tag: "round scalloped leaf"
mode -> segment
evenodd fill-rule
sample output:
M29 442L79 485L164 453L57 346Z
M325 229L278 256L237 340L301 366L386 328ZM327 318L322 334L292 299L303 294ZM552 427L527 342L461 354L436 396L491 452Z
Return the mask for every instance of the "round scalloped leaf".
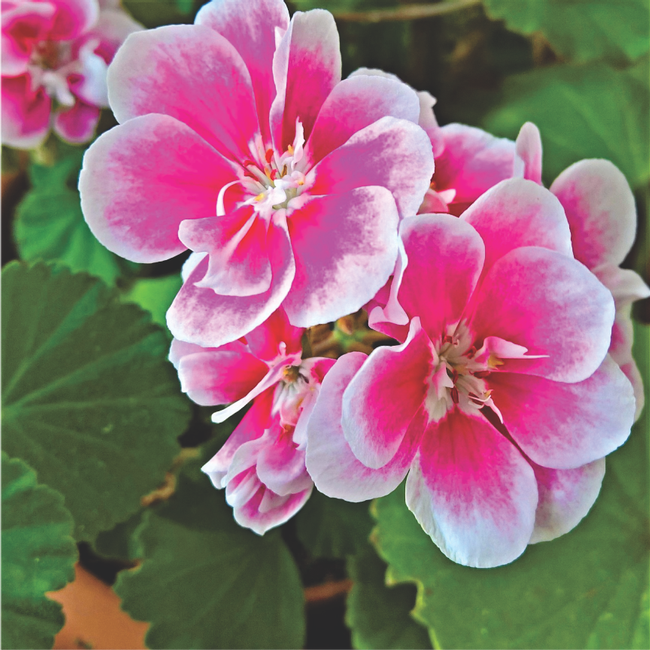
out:
M346 622L352 633L353 647L362 650L385 649L407 649L412 648L431 649L431 644L426 628L417 622L409 615L415 606L416 588L412 585L387 585L385 580L386 564L379 558L370 545L366 544L362 551L348 558L347 566L350 577L354 583L347 599Z
M538 31L542 32L556 51L564 57L580 63L603 58L622 63L636 59L648 51L650 44L648 36L650 14L647 0L592 0L588 1L546 0L483 0L489 15L495 19L504 19L509 29L529 35Z
M500 107L490 112L482 123L485 129L497 135L514 139L524 122L532 121L539 127L544 147L544 178L549 183L565 168L582 158L605 158L611 160L626 176L633 188L643 186L650 177L649 129L650 95L647 60L622 72L601 64L580 66L562 65L545 68L510 77L505 82Z
M68 147L58 144L59 157L53 165L32 163L28 169L32 186L18 206L16 213L15 238L20 257L29 262L40 260L61 262L75 271L86 271L110 283L114 282L128 263L120 259L99 243L86 224L81 210L77 181L82 160L83 150L76 147Z
M44 593L61 589L74 578L74 567L77 557L77 549L72 536L73 518L63 504L63 495L48 487L37 483L36 473L21 460L11 458L2 451L2 648L43 648L52 646L55 634L63 627L64 619L60 605L48 599Z
M61 492L76 524L75 537L92 540L100 530L108 530L140 508L140 498L158 486L180 449L176 440L188 423L190 411L186 398L181 394L175 372L166 359L169 342L165 333L150 322L150 315L136 306L120 304L118 293L86 274L72 274L66 269L38 264L30 268L14 262L3 269L2 393L3 447L12 455L24 458L37 472L41 481Z
M140 567L120 574L115 590L123 600L123 607L134 619L151 622L145 643L152 648L301 648L304 641L305 626L303 592L297 568L278 531L273 531L261 537L237 525L222 493L215 490L206 476L194 469L181 472L177 489L167 502L148 512L135 534L146 558Z
M455 564L442 555L406 508L403 488L376 502L377 527L374 538L380 554L389 564L389 577L395 581L415 581L419 588L415 616L429 627L442 648L646 648L650 646L647 607L649 572L649 490L648 449L650 430L650 411L647 407L626 444L608 457L606 474L600 496L586 518L572 531L557 540L529 546L523 556L509 565L492 569L474 569ZM635 352L648 389L648 367L650 359L650 327L636 326Z

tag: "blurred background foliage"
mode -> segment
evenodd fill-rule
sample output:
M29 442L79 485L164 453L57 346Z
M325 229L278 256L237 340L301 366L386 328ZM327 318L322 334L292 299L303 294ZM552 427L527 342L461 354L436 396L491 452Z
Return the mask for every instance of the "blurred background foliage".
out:
M47 576L3 572L3 618L16 634L3 637L3 647L43 647L64 623L58 606L43 598L46 589L59 589L72 574L75 536L83 565L115 587L130 615L151 623L146 641L153 647L353 647L357 648L454 647L534 647L647 648L650 644L648 597L648 436L650 421L647 410L625 447L610 458L602 496L585 522L562 540L530 548L522 559L503 569L479 572L449 563L418 527L398 492L373 504L349 504L315 495L293 521L263 539L235 526L222 498L198 472L196 456L206 459L219 448L235 424L210 425L210 410L192 405L180 392L165 359L169 337L163 316L178 288L182 256L161 264L139 265L120 260L98 244L83 221L76 186L83 150L52 139L31 154L2 149L3 266L16 259L35 264L31 269L13 263L3 271L3 447L15 459L3 458L3 561L26 564L23 547L34 526L48 525L33 556L56 557ZM600 157L612 160L625 174L635 194L639 216L638 240L624 264L650 281L650 135L649 8L647 0L291 0L290 11L323 7L333 12L340 31L344 77L358 67L380 68L435 96L439 123L462 122L514 139L523 122L534 121L540 129L544 146L544 180L547 185L567 166L583 158ZM147 27L192 21L203 0L123 0L128 10ZM649 388L650 328L637 323L635 353ZM46 503L48 519L12 517L26 503L34 514ZM97 508L93 490L121 506L111 513ZM650 324L650 299L636 305L636 319ZM103 409L107 400L127 400L117 416ZM101 120L99 133L116 124L108 110ZM70 375L65 373L46 359L65 358ZM153 448L144 469L137 459ZM102 458L101 466L88 465L88 457ZM135 430L140 435L137 446L129 442Z

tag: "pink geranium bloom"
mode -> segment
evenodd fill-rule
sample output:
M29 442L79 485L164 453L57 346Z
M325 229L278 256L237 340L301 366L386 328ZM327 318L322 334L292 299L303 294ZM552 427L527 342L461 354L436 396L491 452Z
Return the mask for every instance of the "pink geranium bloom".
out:
M435 164L435 171L419 211L420 213L449 212L458 216L481 195L499 182L512 177L515 154L515 143L505 138L498 138L480 129L459 123L453 123L440 127L433 109L437 100L427 91L417 91L420 104L419 124L425 130L431 141ZM361 68L349 76L370 75L399 80L397 76L378 69Z
M612 162L601 159L589 159L575 163L562 172L550 187L564 208L570 227L575 257L589 268L612 293L616 304L616 314L609 353L622 369L634 386L638 418L645 402L642 379L632 355L633 331L631 316L631 303L650 296L650 289L635 271L619 267L631 249L635 239L637 218L634 197L625 177ZM542 184L542 147L540 133L534 124L526 123L522 128L516 142L517 152L516 174Z
M120 125L99 138L87 152L80 180L83 212L93 233L111 250L136 262L153 262L173 257L188 248L203 255L168 312L168 324L175 337L205 346L217 346L236 339L263 322L282 303L293 325L305 327L330 321L359 309L387 281L397 258L399 217L416 214L434 168L431 144L418 122L419 101L415 92L400 81L363 75L342 81L338 36L332 15L323 9L297 13L290 19L282 0L225 0L204 5L193 25L168 26L130 36L109 70L109 99Z
M306 425L324 376L335 361L323 358L301 359L301 337L304 330L289 325L284 311L280 308L263 324L248 334L245 339L216 348L202 348L194 344L173 340L170 358L177 368L183 392L200 405L233 404L213 415L214 422L222 422L252 401L252 406L222 448L203 468L217 488L225 488L227 501L233 508L236 521L260 534L285 522L301 508L310 496L313 484L305 468Z
M572 257L570 231L561 205L550 192L527 180L513 179L498 183L458 218L447 214L411 216L400 224L408 262L396 294L409 319L408 324L378 323L374 326L401 341L399 346L378 348L368 358L357 352L341 357L326 378L308 427L307 468L318 489L330 496L356 501L387 495L407 476L406 503L431 538L451 560L470 566L492 567L513 561L529 543L555 537L575 526L593 504L604 472L603 458L627 439L635 413L631 383L607 354L615 309L611 294L586 267Z
M128 34L143 28L121 9L117 1L103 0L2 0L2 143L16 148L29 149L39 146L46 139L51 127L67 142L80 143L90 140L98 122L101 108L108 107L106 80L107 66Z
M515 160L515 142L504 138L498 138L480 129L463 124L453 123L440 127L433 110L437 100L427 91L417 91L420 104L419 124L429 136L435 161L435 170L418 211L422 214L447 212L458 216L485 192L499 182L512 177ZM395 323L406 324L409 318L396 300L393 284L398 285L406 262L401 247L394 274L389 281L365 306L369 314L369 323L371 327L375 321L389 320ZM395 75L376 69L361 68L349 76L371 75L398 80Z
M499 182L512 176L515 144L511 140L496 137L480 129L462 124L454 123L439 127L434 119L427 131L433 143L436 169L420 210L421 213L447 212L458 216L485 192Z

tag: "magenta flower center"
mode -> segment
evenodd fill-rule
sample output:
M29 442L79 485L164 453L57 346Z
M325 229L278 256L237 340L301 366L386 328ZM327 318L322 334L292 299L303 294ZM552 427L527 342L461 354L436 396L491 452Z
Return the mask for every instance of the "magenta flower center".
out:
M275 390L272 413L279 414L281 423L285 429L293 429L296 425L306 398L313 394L316 389L314 382L310 380L310 373L300 365L295 366L286 366L283 372L283 380L279 382Z
M455 405L468 414L475 414L485 406L489 406L499 414L491 399L491 392L486 385L485 379L497 366L504 364L495 354L488 351L485 344L480 350L475 344L475 337L462 320L458 325L447 327L448 333L442 336L433 346L434 363L432 372L428 380L429 385L425 403L431 421L438 421Z
M225 190L232 185L241 184L248 198L238 205L252 205L260 216L268 219L275 210L285 209L288 216L303 203L297 199L305 191L307 182L306 175L309 166L304 151L304 130L301 123L297 120L295 142L280 154L271 147L265 147L260 137L249 145L251 157L241 162L243 169L239 180L222 188L218 208L218 215L221 216L223 197Z
M75 98L69 87L70 82L83 71L81 60L91 54L99 42L95 39L81 46L77 58L73 54L72 41L44 41L37 44L34 48L28 67L31 78L32 90L36 91L40 86L44 88L45 92L63 106L70 107L75 104Z

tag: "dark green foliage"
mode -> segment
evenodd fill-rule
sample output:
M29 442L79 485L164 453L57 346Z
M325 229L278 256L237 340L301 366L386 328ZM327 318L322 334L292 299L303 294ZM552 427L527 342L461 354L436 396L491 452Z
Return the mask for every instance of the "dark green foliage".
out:
M177 491L167 502L148 513L137 533L145 559L140 568L120 574L116 590L123 599L123 607L133 618L152 622L145 641L151 648L299 648L303 645L305 626L302 589L297 569L278 532L274 531L260 537L236 524L230 507L225 504L223 494L212 487L208 478L193 465L180 473Z
M54 637L63 625L64 619L60 605L44 596L46 592L59 590L74 578L74 564L77 558L77 549L72 537L73 521L70 514L63 505L63 495L48 487L38 483L35 472L19 459L11 459L3 451L2 456L2 648L43 648L52 646Z
M8 453L24 458L38 472L40 480L64 494L67 507L75 518L77 539L92 540L99 531L109 529L136 511L142 496L157 487L180 449L176 441L189 420L189 404L180 392L174 370L166 360L168 340L163 331L151 323L149 315L133 305L120 304L117 293L92 277L38 264L32 268L14 262L3 270L2 394L3 446Z

